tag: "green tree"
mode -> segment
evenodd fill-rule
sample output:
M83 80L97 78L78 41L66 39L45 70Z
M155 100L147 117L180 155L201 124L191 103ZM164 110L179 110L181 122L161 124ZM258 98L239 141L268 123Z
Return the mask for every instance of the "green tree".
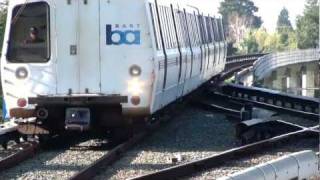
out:
M219 12L219 13L223 15L225 29L226 29L228 37L228 40L234 43L238 43L243 39L246 34L248 29L253 28L259 28L262 24L262 22L261 17L256 16L255 13L258 12L258 7L250 0L224 0L224 1L220 3Z
M319 1L317 0L307 0L305 7L305 9L303 15L298 17L297 20L297 28L296 33L297 31L297 36L298 48L301 49L314 48L319 47Z
M292 32L294 31L292 27L291 23L289 19L289 11L285 8L283 8L280 13L278 17L277 26L277 31L279 35L278 45L277 49L280 51L287 50L289 47L289 39L291 35L292 37Z
M291 23L289 19L289 13L287 9L285 8L283 8L280 13L278 17L277 26L277 31L280 32L284 29L287 30L285 29L293 30Z
M0 49L2 49L3 40L6 24L7 13L7 9L8 1L4 1L6 2L0 4Z
M241 54L245 54L258 53L259 51L259 45L256 38L255 37L255 33L257 33L253 30L254 31L249 31L243 40L240 44L240 49L239 47Z
M268 33L265 28L262 28L258 29L254 29L247 33L245 37L238 46L239 52L240 54L255 53L260 53L265 52L263 53L274 52L279 52L288 50L293 49L297 49L297 40L296 35L294 31L292 31L288 33L287 44L282 44L281 34L277 32L273 33Z

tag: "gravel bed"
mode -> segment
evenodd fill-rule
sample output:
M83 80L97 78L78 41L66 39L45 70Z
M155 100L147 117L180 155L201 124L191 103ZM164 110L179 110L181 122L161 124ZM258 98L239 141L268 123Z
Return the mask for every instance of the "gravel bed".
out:
M0 174L1 179L21 179L25 180L32 179L57 179L61 180L70 178L70 177L84 168L107 153L107 150L88 150L87 146L96 146L96 140L91 140L82 143L77 146L77 148L73 148L57 150L45 151L40 153L35 157L20 164L20 165L1 173Z
M305 150L311 150L318 151L317 147L318 141L319 140L313 139L305 139L300 141L294 142L290 142L291 145L287 145L283 147L279 147L272 150L272 149L268 150L267 152L259 153L250 157L246 158L242 158L238 160L228 162L222 166L218 168L214 168L205 172L199 173L191 177L185 179L216 179L227 175L232 174L237 172L259 164L265 163L272 160L277 159L285 155Z
M231 148L236 147L236 142L234 129L232 124L226 120L224 116L220 114L216 114L209 112L193 108L187 108L182 114L174 118L174 120L166 124L149 137L143 142L130 151L120 160L110 167L106 167L104 172L95 178L98 179L124 179L150 173L174 165L170 159L177 156L182 156L183 162L187 162L208 156Z
M102 167L103 170L95 179L125 179L154 172L175 165L171 158L178 157L182 159L178 164L188 162L217 154L221 152L238 146L238 142L235 138L235 133L233 124L224 115L206 111L188 106L182 113L169 122L165 124L152 135L148 137L141 143L125 154L125 156L110 167ZM26 161L20 165L0 174L1 179L67 179L107 153L107 150L91 150L86 148L86 146L96 146L96 140L90 140L79 145L79 148L45 151L40 153L35 157ZM281 147L246 158L226 163L223 167L212 169L202 173L196 174L192 177L186 179L213 179L242 170L248 167L268 161L290 153L306 149L311 149L316 150L317 140L309 139L293 142L291 142L292 145ZM302 121L298 118L294 118L286 116L274 117L283 120L290 119L291 122L297 122ZM257 115L268 118L274 113L266 112L262 112ZM4 151L0 150L0 158Z
M94 179L126 179L150 173L173 166L171 158L176 157L183 158L179 164L199 159L217 154L221 152L238 146L238 142L235 138L235 133L233 125L230 121L227 121L225 116L221 114L213 113L193 108L187 108L187 110L153 134L140 144L126 154L122 159L118 161L110 167L104 167L104 172L102 172ZM279 147L276 149L236 161L228 163L222 167L217 169L213 169L206 172L197 174L192 177L186 179L213 179L242 170L248 167L272 160L284 155L301 150L310 149L316 150L318 141L313 139L307 139L296 142L290 142L293 144L283 147ZM289 118L291 122L298 122L299 118L293 118L286 116L274 117L283 120ZM274 113L266 112L262 112L260 116L265 117L269 117Z

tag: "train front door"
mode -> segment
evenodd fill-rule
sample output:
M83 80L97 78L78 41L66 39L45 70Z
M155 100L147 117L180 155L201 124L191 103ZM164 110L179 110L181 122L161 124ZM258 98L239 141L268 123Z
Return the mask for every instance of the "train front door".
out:
M57 43L57 94L64 94L69 93L76 94L89 94L100 93L100 81L101 83L100 74L100 26L99 1L93 0L71 0L69 1L56 1L56 7L54 8L55 14L55 19Z

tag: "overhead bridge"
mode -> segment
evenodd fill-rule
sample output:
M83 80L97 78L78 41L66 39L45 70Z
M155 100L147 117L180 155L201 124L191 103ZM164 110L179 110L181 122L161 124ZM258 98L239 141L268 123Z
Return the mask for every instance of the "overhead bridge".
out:
M316 97L320 97L320 58L319 49L308 49L306 50L298 50L279 53L269 54L262 57L257 60L254 64L252 69L253 79L255 86L263 87L269 89L273 89L292 94L305 96Z
M254 74L257 80L259 80L263 78L269 74L273 71L279 68L291 65L296 64L315 62L319 62L320 58L319 49L309 49L305 50L298 50L279 53L268 54L259 58L254 64L253 68Z

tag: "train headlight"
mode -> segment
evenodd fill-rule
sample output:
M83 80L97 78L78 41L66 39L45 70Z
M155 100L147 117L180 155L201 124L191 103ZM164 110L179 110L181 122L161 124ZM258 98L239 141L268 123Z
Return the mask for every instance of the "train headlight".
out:
M133 79L128 82L128 92L132 94L134 96L138 96L143 93L143 91L144 83L138 79L136 78Z
M142 72L141 67L138 66L138 65L134 65L130 67L129 72L131 76L135 77L140 76Z
M16 70L16 74L15 74L18 79L26 79L28 75L28 72L26 68L22 67L21 67Z

